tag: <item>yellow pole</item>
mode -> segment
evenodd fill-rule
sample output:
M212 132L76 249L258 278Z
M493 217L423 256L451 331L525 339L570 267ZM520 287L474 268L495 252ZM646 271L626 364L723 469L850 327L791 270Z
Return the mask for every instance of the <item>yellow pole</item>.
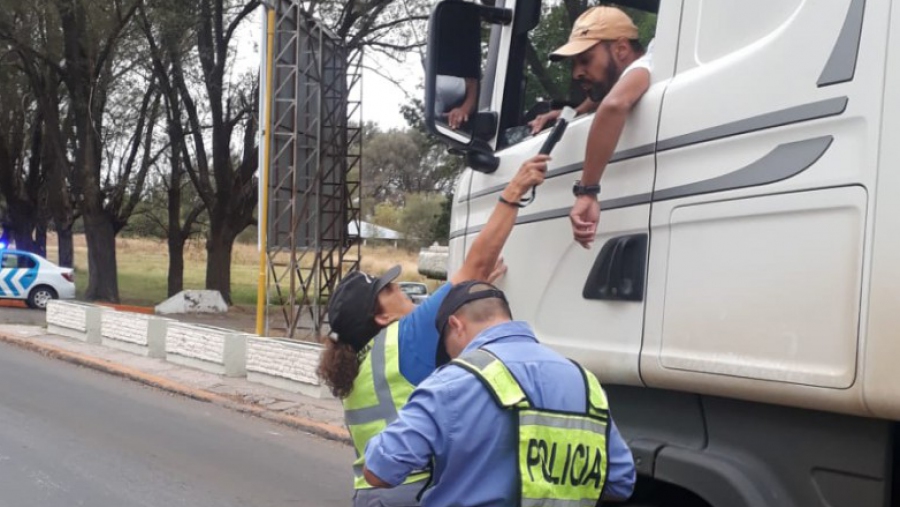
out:
M260 234L257 302L256 333L261 336L266 333L267 277L267 242L269 188L269 167L271 163L271 144L273 89L274 39L276 18L275 9L269 8L267 14L267 44L266 67L265 120L263 124L264 131L263 140L263 165L260 169L260 183L262 187L261 200L258 207L258 223Z

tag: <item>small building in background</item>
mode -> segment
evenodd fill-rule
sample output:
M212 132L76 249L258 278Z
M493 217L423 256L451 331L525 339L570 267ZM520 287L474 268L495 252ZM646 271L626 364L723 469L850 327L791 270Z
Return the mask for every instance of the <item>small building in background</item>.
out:
M403 235L397 231L364 221L351 221L348 225L348 234L351 239L357 239L362 240L362 245L368 245L370 240L375 244L392 244L395 249L398 245L398 242L403 239Z

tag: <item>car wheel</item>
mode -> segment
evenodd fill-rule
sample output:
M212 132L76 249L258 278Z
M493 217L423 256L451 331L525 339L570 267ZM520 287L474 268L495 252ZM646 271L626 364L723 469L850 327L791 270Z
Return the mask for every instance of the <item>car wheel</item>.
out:
M59 298L56 291L50 287L46 286L40 286L33 289L29 294L27 302L29 307L37 309L46 310L48 304L51 300Z

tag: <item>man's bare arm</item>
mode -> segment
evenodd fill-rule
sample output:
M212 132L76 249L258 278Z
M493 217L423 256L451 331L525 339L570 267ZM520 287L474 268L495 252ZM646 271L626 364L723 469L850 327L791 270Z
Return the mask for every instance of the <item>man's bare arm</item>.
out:
M635 105L648 89L650 82L650 74L648 70L641 68L626 73L614 86L600 104L590 127L583 171L581 179L583 185L594 185L598 183L617 145L628 116Z
M598 104L591 99L590 97L586 97L582 103L577 106L575 110L577 115L581 115L593 112L597 107Z
M532 134L534 135L542 131L546 124L557 119L561 113L561 109L556 109L543 114L537 115L537 117L528 124L532 129ZM587 97L584 101L575 108L576 114L580 116L581 115L593 112L597 107L597 103Z
M448 123L451 128L458 129L463 123L467 121L475 109L477 97L477 92L478 80L473 78L465 78L465 85L466 93L464 101L460 106L451 110L448 114Z
M626 73L614 86L598 107L590 128L581 183L586 186L598 184L603 173L618 143L627 118L634 106L647 90L650 82L650 74L646 69L640 68ZM594 195L583 195L576 198L569 216L572 227L574 239L585 248L590 248L595 237L600 215L600 204Z

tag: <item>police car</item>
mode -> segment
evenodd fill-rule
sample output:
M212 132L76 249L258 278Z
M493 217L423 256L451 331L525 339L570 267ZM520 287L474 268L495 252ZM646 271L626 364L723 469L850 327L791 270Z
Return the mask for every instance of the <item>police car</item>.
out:
M62 268L39 256L29 252L14 250L1 250L0 255L0 298L25 300L30 308L45 309L51 299L74 299L75 295L74 272L71 268Z

